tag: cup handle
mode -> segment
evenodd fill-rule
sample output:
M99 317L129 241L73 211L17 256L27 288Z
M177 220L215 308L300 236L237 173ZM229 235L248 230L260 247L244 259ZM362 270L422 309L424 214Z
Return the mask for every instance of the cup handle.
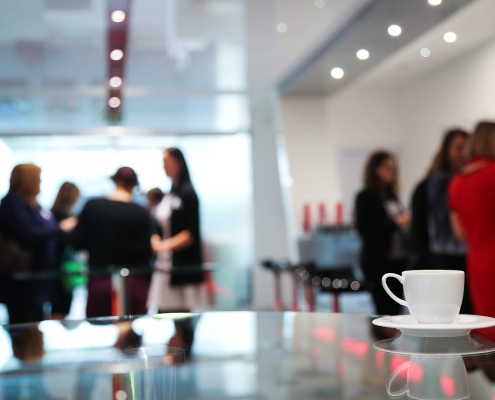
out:
M382 278L382 285L386 292L393 300L402 305L408 307L408 303L406 301L399 298L395 295L392 292L388 287L386 283L387 278L391 277L395 278L400 281L403 286L404 282L404 278L402 276L392 273L386 273Z
M395 398L401 397L408 393L408 387L407 382L403 387L403 388L397 391L391 391L390 388L393 382L397 376L398 375L403 371L411 366L411 361L409 361L404 363L395 370L392 374L387 381L386 386L387 393L390 397Z

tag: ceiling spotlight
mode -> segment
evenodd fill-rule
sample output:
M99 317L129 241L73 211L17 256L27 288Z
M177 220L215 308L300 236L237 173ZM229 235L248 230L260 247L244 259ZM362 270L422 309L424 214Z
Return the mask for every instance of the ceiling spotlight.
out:
M122 50L118 49L114 49L110 54L110 58L115 61L121 60L122 59L124 54Z
M368 51L364 49L360 49L356 54L357 58L361 60L367 60L369 57L369 51Z
M442 2L442 0L428 0L428 3L433 6L436 6L441 4Z
M111 17L112 21L118 23L122 22L125 20L126 16L125 12L121 10L116 10L112 12Z
M333 78L336 79L340 79L344 76L344 72L342 68L340 68L336 67L338 68L333 68L330 73Z
M430 56L431 53L429 49L427 48L422 48L420 52L421 56L426 58Z
M320 9L325 7L325 0L316 0L315 2L315 6Z
M109 85L114 88L120 87L122 84L122 79L119 77L115 76L109 79Z
M281 33L285 33L288 29L288 28L287 24L283 23L279 23L277 26L277 31Z
M392 25L388 28L388 32L390 35L395 37L400 35L402 31L401 27L397 25Z
M452 43L456 41L457 37L455 33L451 32L448 32L444 34L444 40L449 43Z
M121 104L121 99L117 97L111 97L108 102L108 105L112 108L116 108L120 106Z

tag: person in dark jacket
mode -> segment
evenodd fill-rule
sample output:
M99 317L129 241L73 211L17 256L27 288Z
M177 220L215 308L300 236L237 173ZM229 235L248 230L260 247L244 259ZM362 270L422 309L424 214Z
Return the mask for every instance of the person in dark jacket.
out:
M390 298L382 287L381 279L384 274L390 272L401 274L406 267L406 254L402 239L402 233L408 229L410 221L410 215L406 213L398 198L398 177L395 159L393 155L385 151L377 151L370 156L365 167L364 182L364 189L356 196L356 217L357 227L362 240L362 248L360 258L361 264L366 280L371 286L370 290L375 304L377 314L384 315L395 315L399 313L400 305ZM399 297L403 289L398 281L390 280L389 287Z
M56 271L58 256L58 243L64 234L73 229L76 222L73 218L64 219L59 224L50 212L41 208L36 199L40 191L40 179L41 169L33 164L21 164L14 167L11 174L9 191L0 204L0 232L16 241L32 254L32 259L30 267L32 272ZM5 304L8 309L10 324L41 321L44 317L43 304L50 300L51 280L14 280L10 274L0 275L0 302Z
M204 274L201 269L202 260L199 209L199 201L190 179L189 172L183 153L179 149L171 148L165 150L163 159L165 174L172 179L172 188L157 207L155 216L161 231L162 235L154 234L151 239L153 251L158 255L148 297L148 307L153 310L162 311L187 311L206 304L206 292L203 284Z
M112 177L117 189L107 198L93 199L87 202L78 218L79 222L70 238L70 243L78 250L86 249L90 255L88 261L91 272L108 272L110 266L131 268L136 267L146 268L149 264L151 255L150 239L151 235L151 220L146 210L137 204L132 203L133 189L138 183L137 176L134 170L128 167L121 167ZM91 276L88 285L88 298L86 313L88 318L112 315L111 298L111 276ZM146 298L148 289L146 279L141 275L130 275L127 279L127 308L128 314L146 314Z

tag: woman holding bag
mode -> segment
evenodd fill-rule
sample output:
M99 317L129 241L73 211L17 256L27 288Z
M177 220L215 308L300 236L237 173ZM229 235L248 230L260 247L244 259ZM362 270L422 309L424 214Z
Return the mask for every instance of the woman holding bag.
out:
M0 231L5 235L15 241L31 254L30 270L34 272L52 271L56 270L58 256L57 247L65 232L72 230L77 222L73 217L57 222L50 211L42 209L36 199L40 191L40 179L41 169L34 164L21 164L14 167L11 174L9 191L0 204ZM31 280L14 280L10 274L5 274L0 277L0 302L4 303L7 307L11 324L40 321L44 318L43 304L50 300L51 281Z

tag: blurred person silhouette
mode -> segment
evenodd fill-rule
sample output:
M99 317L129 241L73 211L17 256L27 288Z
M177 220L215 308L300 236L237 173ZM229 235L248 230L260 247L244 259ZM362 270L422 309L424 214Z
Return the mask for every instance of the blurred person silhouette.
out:
M475 314L486 316L495 317L495 297L493 291L495 284L495 275L494 271L495 259L495 122L482 121L476 127L469 143L468 150L469 164L452 181L449 188L449 203L452 210L451 217L453 231L459 240L468 244L467 265L467 275L473 309ZM495 339L495 335L490 329L491 335L490 339Z
M428 247L430 252L430 268L444 270L457 270L466 271L466 245L458 241L452 230L450 219L450 209L448 203L448 188L451 180L467 164L466 153L466 148L469 136L467 132L459 129L452 129L445 134L441 146L428 171L425 183L425 203L426 215L424 215L413 208L413 221L422 218L426 219ZM460 312L464 314L472 314L472 309L468 287L466 278L463 301Z
M160 188L153 188L148 191L146 196L147 198L147 209L151 216L154 216L155 211L157 206L159 205L162 200L164 196L164 194Z
M40 181L41 169L34 164L19 164L13 168L10 179L10 186L9 191L0 204L0 232L7 238L18 243L26 254L26 269L33 272L44 272L56 270L58 257L58 242L62 239L64 232L68 232L74 228L77 221L73 218L67 218L57 222L52 213L41 208L36 199L40 191ZM44 303L49 301L52 282L47 280L16 280L12 278L12 274L4 272L0 278L0 302L4 303L7 307L11 324L39 321L44 318L43 307ZM0 248L0 254L5 255L8 249ZM6 243L5 239L2 243Z
M367 283L369 281L377 315L395 315L399 313L400 305L391 299L382 288L381 281L382 276L386 273L392 272L400 275L406 268L406 255L402 235L409 228L410 216L400 202L398 195L398 175L395 157L387 151L377 151L370 155L365 167L364 176L364 189L357 194L355 207L357 228L363 241L360 259L361 264ZM395 294L400 295L402 291L399 281L393 280L393 287L388 285Z
M64 182L61 186L51 210L56 220L60 221L73 215L72 208L79 198L80 192L77 186L70 182ZM69 313L72 300L72 291L68 291L64 286L63 280L61 279L54 282L51 298L52 310L52 319L62 319ZM61 240L58 247L58 251L60 263L64 261L67 245L66 240Z
M14 357L28 368L32 368L34 364L39 362L45 354L43 337L43 333L39 329L37 324L28 324L30 325L10 326L7 329L11 339L11 343ZM44 383L44 377L42 373L33 373L26 376L6 375L0 380L1 394L1 398L6 400L29 399L54 400L49 394Z
M78 218L78 223L70 238L70 243L78 250L84 249L88 251L90 272L107 271L110 266L119 267L145 267L149 265L151 254L150 238L151 234L151 220L144 208L132 202L134 188L138 183L137 175L131 167L121 167L111 178L116 186L115 191L107 198L92 199L87 202ZM86 310L87 318L109 316L112 312L111 303L111 277L107 276L96 277L89 278L88 289L88 300ZM146 307L147 286L145 277L140 275L130 275L127 279L127 309L129 314L146 314Z
M199 210L199 201L191 181L188 168L182 152L176 148L169 148L164 151L163 159L165 173L172 181L172 187L170 193L166 194L156 209L156 219L161 230L162 235L155 233L151 239L152 248L157 257L147 302L150 310L162 312L187 311L206 304L206 292L203 284L204 275L200 267L202 263ZM181 269L189 268L192 270L181 273Z

